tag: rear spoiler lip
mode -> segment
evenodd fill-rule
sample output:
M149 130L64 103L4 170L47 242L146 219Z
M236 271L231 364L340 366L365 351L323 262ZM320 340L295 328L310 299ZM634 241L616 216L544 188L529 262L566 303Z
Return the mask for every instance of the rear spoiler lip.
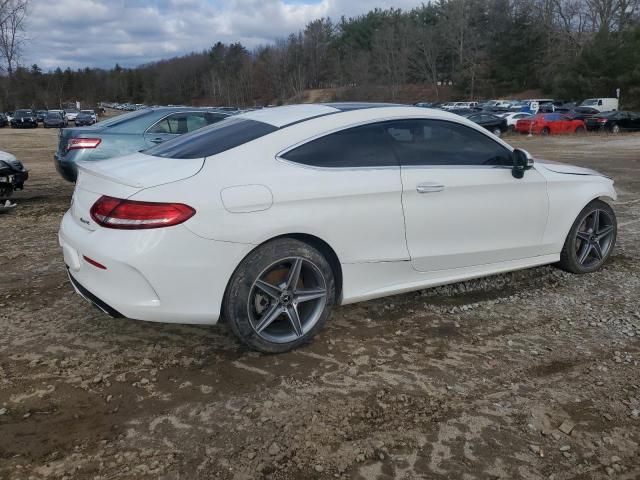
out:
M107 174L93 169L89 166L91 162L81 161L76 164L79 171L84 172L97 177L119 184L130 187L143 189L144 185L124 178L112 175Z

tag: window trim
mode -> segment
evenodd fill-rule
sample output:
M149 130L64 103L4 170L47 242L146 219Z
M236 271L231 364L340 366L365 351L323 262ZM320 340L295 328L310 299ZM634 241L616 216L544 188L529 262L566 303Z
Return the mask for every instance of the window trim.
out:
M291 151L306 144L326 136L345 130L362 126L395 121L421 120L445 122L469 128L478 132L494 143L501 146L512 154L515 148L501 140L497 141L488 135L489 131L475 123L472 125L450 119L416 116L410 116L408 117L385 117L384 119L366 120L335 128L315 135L304 140L302 140L276 153L275 158L278 161L299 167L325 171L330 170L348 171L355 170L379 170L409 168L450 169L460 169L471 168L478 169L513 168L512 166L496 165L402 165L395 152L393 153L396 158L397 165L380 166L340 167L325 167L312 165L308 165L289 160L281 156Z

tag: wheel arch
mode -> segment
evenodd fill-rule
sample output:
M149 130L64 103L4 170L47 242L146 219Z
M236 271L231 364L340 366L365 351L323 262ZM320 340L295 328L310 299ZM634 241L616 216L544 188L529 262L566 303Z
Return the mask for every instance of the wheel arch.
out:
M342 269L338 255L332 247L324 240L317 236L306 233L283 233L269 238L254 246L238 263L232 274L228 278L223 298L226 298L228 288L232 278L235 273L244 260L258 248L267 243L278 239L289 238L298 240L315 248L326 258L330 265L333 273L336 287L336 303L340 304L342 300L343 278Z

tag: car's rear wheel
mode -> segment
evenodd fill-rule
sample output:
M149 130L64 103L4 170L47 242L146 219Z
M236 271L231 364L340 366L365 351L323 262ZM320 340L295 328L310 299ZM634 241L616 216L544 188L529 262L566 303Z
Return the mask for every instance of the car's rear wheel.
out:
M494 135L500 137L502 132L501 132L500 128L497 128L497 127L493 129L492 132Z
M297 347L313 338L326 322L335 301L335 283L333 271L328 261L318 250L307 244L295 239L282 238L263 244L248 255L235 271L227 288L223 306L223 316L239 339L250 347L265 353L281 353Z
M617 222L614 210L606 203L600 200L595 200L586 206L580 213L574 223L565 241L559 264L561 268L570 272L579 274L593 272L601 268L610 255L614 247L617 235Z
M544 127L541 131L541 134L545 136L550 134L550 129L548 127Z
M615 124L611 127L612 134L619 134L621 130L620 129L619 125Z
M585 132L585 127L581 126L577 126L579 127L576 127L575 132L577 134L581 134Z

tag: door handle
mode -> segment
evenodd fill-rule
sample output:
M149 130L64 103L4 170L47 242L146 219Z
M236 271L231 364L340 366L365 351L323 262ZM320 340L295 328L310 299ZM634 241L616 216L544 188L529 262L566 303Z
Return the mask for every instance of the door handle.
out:
M417 192L422 194L427 193L431 193L443 191L445 187L444 185L433 183L425 183L417 185L416 190Z
M165 140L164 139L159 137L160 138L156 138L149 140L153 143L157 143L155 144L161 143Z

